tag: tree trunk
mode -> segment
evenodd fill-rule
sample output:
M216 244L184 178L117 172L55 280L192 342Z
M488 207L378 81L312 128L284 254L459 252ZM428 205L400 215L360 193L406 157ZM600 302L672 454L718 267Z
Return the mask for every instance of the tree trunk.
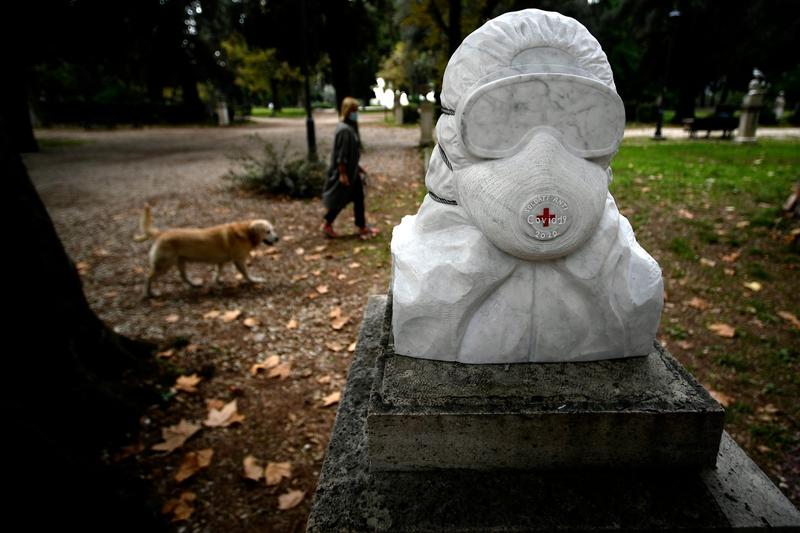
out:
M7 301L5 365L7 400L5 404L13 430L5 439L9 447L4 475L6 485L12 488L9 511L25 521L49 529L65 529L66 524L79 525L82 530L106 529L143 530L159 527L160 521L145 503L146 496L138 480L104 464L102 457L133 441L143 408L156 402L150 381L155 376L151 345L117 335L101 322L87 303L77 271L64 250L51 221L17 154L12 150L7 132L0 128L0 168L7 221L6 247L13 252L14 260L7 263L10 297Z
M0 106L0 128L8 132L12 149L23 153L40 151L34 135L31 120L25 72L24 67L12 65L8 77L2 85L4 87L0 92L1 101Z

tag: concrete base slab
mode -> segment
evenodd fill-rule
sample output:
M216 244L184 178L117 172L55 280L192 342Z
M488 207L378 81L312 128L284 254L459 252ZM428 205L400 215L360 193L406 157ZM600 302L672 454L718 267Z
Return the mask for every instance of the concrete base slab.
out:
M552 468L600 466L663 467L714 467L724 423L724 410L683 367L657 344L648 356L592 362L470 365L395 355L390 337L377 360L377 372L371 395L367 418L369 457L372 470L409 470L449 468L491 469L504 468Z
M367 412L370 390L377 374L376 363L390 334L386 321L387 297L371 297L362 326L358 346L338 413L309 519L308 532L349 531L459 532L492 531L671 531L682 529L689 531L759 531L774 528L786 531L800 531L800 514L727 434L723 434L715 469L693 470L646 470L572 469L564 471L480 471L460 469L412 472L378 472L369 470L367 448Z

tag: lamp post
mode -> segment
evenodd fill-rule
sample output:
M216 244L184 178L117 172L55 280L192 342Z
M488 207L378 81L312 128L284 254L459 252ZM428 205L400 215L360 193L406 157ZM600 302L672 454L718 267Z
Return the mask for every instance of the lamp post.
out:
M654 140L666 140L662 133L663 117L664 111L663 107L666 85L668 79L674 43L674 28L671 28L671 33L667 53L664 78L660 91L656 101L657 107L657 119L656 130L652 138ZM678 9L674 9L668 13L668 21L676 20L682 15ZM669 24L670 28L675 24Z
M302 36L301 38L302 46L302 60L303 64L302 68L304 79L305 97L306 121L308 156L309 161L318 161L315 134L315 127L312 112L309 78L307 42L307 24L306 1L300 0L300 12Z

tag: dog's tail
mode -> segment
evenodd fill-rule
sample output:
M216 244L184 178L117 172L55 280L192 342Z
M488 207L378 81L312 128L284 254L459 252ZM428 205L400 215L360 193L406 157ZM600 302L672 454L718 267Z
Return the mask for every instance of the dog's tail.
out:
M134 240L137 242L141 242L151 238L155 238L160 234L160 230L152 225L152 219L151 206L146 203L140 218L140 233L134 236Z

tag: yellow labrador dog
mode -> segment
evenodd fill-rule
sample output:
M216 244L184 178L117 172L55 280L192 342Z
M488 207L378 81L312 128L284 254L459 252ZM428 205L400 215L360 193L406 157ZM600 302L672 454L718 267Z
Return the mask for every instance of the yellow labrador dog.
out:
M134 237L135 241L143 241L149 238L156 239L149 252L150 271L146 283L146 297L154 296L151 288L153 280L176 265L183 280L192 287L201 286L192 282L186 275L185 264L189 262L211 263L217 265L214 281L219 283L222 270L225 263L232 262L248 282L261 284L267 280L251 276L247 271L245 262L251 250L263 242L268 245L274 245L279 239L271 223L264 219L236 222L205 228L181 228L161 231L152 226L152 217L150 205L146 205L140 221L141 234Z

